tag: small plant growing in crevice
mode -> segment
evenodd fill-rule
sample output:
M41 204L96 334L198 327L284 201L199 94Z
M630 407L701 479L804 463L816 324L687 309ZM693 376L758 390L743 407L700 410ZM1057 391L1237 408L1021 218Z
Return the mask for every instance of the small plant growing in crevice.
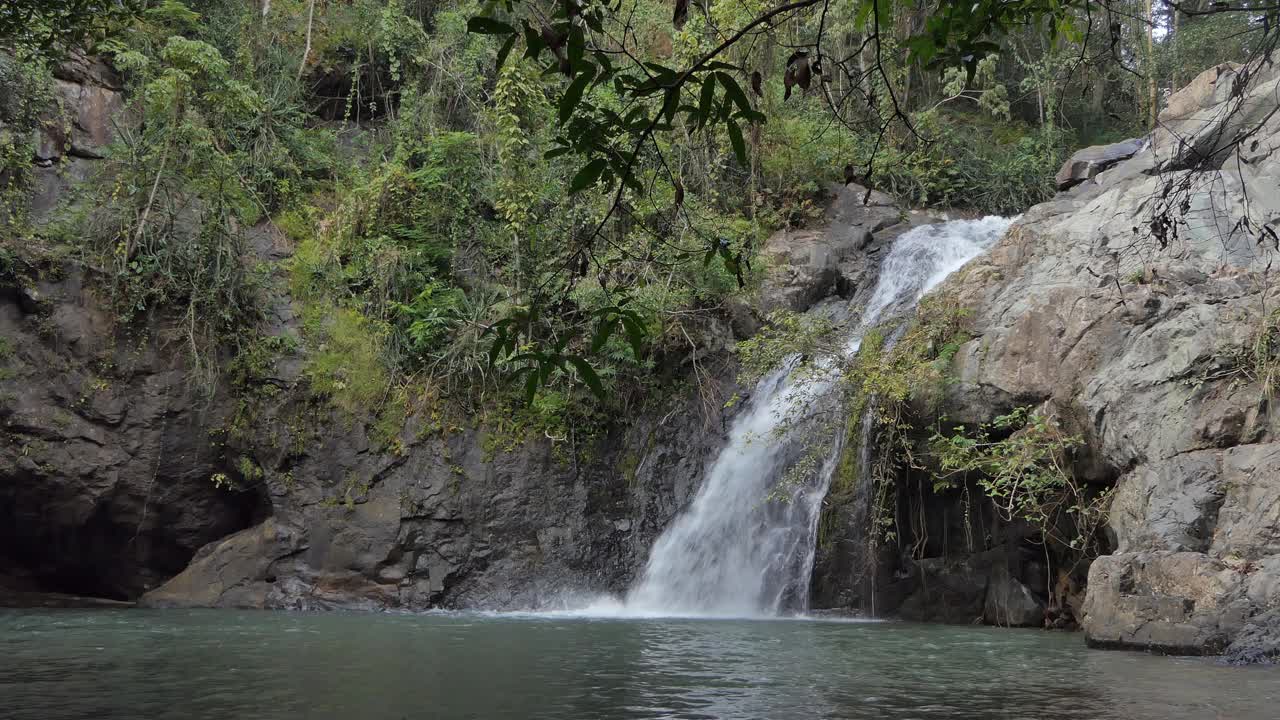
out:
M865 334L858 355L846 371L843 380L845 391L853 400L850 404L851 416L860 418L870 410L872 426L867 439L873 444L867 479L874 484L871 524L873 542L896 541L897 478L903 468L923 469L924 465L912 436L915 427L927 424L947 383L951 381L950 367L959 348L972 337L968 329L970 312L950 293L927 296L919 304L915 317L895 340L892 328L878 328Z
M955 487L959 480L972 476L1006 521L1025 521L1038 531L1044 541L1065 550L1079 561L1090 559L1099 553L1098 532L1105 520L1110 498L1110 491L1098 492L1078 480L1072 471L1069 460L1070 453L1084 443L1080 437L1065 433L1052 416L1023 406L971 430L961 425L949 434L935 433L930 440L930 449L937 459L941 472L934 477L934 490L941 491Z
M1246 347L1240 366L1243 374L1250 380L1258 383L1263 397L1270 398L1275 395L1280 384L1280 308L1264 316L1248 347Z
M1233 384L1257 383L1261 398L1268 401L1280 391L1280 308L1269 313L1263 312L1256 328L1245 344L1222 349L1215 353L1212 367L1185 380L1185 384L1197 389L1211 381L1228 380Z

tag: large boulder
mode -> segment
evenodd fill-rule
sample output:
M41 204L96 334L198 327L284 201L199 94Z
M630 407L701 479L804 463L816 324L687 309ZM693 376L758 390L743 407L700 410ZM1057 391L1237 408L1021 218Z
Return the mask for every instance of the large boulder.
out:
M1064 164L1055 176L1055 181L1058 191L1066 190L1079 184L1091 180L1101 172L1131 157L1141 150L1146 141L1139 139L1130 139L1107 145L1085 148L1074 153Z
M1092 646L1130 648L1183 655L1220 654L1243 627L1247 618L1256 613L1246 598L1241 597L1242 584L1239 572L1222 561L1201 553L1151 552L1147 553L1122 553L1098 558L1090 567L1088 592L1084 608L1086 639Z
M269 597L277 580L273 567L277 561L297 551L302 547L300 534L296 529L280 524L272 517L263 522L208 545L199 551L188 567L161 587L151 591L141 598L142 604L154 607L236 607L261 609L268 607Z
M1222 66L1207 72L1173 98L1149 142L1128 158L1026 213L992 250L957 273L944 285L972 310L974 338L958 350L955 368L960 380L947 388L944 403L950 417L968 422L985 421L1017 404L1054 407L1087 442L1074 467L1080 479L1115 487L1108 523L1114 551L1091 566L1082 623L1088 640L1095 645L1194 654L1221 653L1249 627L1271 627L1258 619L1280 601L1280 415L1274 412L1273 356L1258 357L1280 301L1270 270L1277 249L1264 228L1280 225L1280 114L1275 112L1278 68ZM1242 127L1253 131L1246 143L1230 144ZM1085 154L1105 158L1109 149Z

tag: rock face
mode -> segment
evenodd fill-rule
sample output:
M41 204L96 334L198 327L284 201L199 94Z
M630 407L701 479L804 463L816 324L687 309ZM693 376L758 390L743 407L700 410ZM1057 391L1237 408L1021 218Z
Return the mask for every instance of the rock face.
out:
M708 321L701 331L701 366L719 380L711 391L724 396L711 413L697 394L667 399L584 446L575 437L522 437L483 423L428 430L429 417L409 417L391 451L371 438L367 425L308 399L299 356L287 353L276 359L268 381L278 390L256 416L249 438L227 436L238 401L222 386L209 396L193 383L180 342L171 347L175 319L158 316L135 338L112 329L107 311L84 271L70 264L64 268L29 268L6 279L0 309L0 327L16 348L0 386L6 437L0 455L0 546L8 551L0 563L46 589L140 600L149 605L278 608L532 608L563 601L576 592L622 592L645 561L652 542L695 491L707 465L724 441L720 404L734 391L728 319ZM296 337L298 320L288 296L270 293L265 330ZM263 262L288 256L279 236L266 226L252 232L254 248Z
M219 408L208 406L195 391L182 356L165 351L146 337L103 333L110 321L77 267L45 268L45 279L22 285L0 281L0 434L0 564L7 557L51 590L121 599L134 597L180 571L199 547L250 523L270 510L270 499L258 492L228 493L217 490L208 479L222 468L221 453L210 441L207 430L218 423Z
M720 418L706 416L697 397L677 397L583 447L572 438L528 438L483 424L424 431L428 417L409 417L395 452L378 445L362 422L313 403L297 376L298 358L280 357L274 380L286 389L260 413L246 438L226 435L239 401L219 384L210 391L198 382L175 335L175 319L159 316L131 333L116 329L89 272L70 265L22 269L0 280L0 432L0 573L48 591L142 601L157 605L321 608L536 607L570 590L621 591L645 559L651 542L696 488L706 461L721 443ZM276 298L278 331L294 331L286 298ZM722 356L699 361L724 378L734 373Z
M862 557L842 545L867 524L866 513L853 506L840 511L830 547L819 546L814 593L818 603L922 620L1040 625L1081 623L1090 644L1185 654L1225 654L1236 663L1274 658L1280 641L1275 612L1280 606L1280 421L1275 409L1280 379L1280 297L1271 270L1280 246L1280 112L1276 112L1280 69L1219 66L1206 72L1170 99L1157 132L1140 141L1082 151L1064 166L1058 180L1069 191L1027 211L994 248L955 274L941 288L969 310L974 337L957 351L940 410L951 422L977 425L1022 405L1045 408L1085 441L1072 463L1075 477L1102 490L1113 485L1107 531L1111 551L1086 569L1065 570L1037 557L1030 529L1000 520L978 488L932 492L929 469L907 469L897 481L897 528L907 528L910 540Z
M561 601L574 592L622 592L645 561L652 542L696 490L709 460L721 447L736 366L727 352L734 339L752 331L758 315L748 307L731 307L725 316L693 321L702 392L659 399L592 438L515 432L504 422L461 418L443 424L427 410L407 418L394 439L374 439L368 418L347 416L307 392L302 351L286 350L271 359L247 427L243 425L244 390L220 381L199 382L183 341L181 318L157 310L134 328L116 328L101 276L71 261L24 261L19 251L0 270L0 578L27 593L38 590L142 601L149 605L275 608L531 608ZM770 243L775 259L764 292L780 306L804 309L836 292L856 290L875 280L873 256L901 217L883 195L855 188L838 191L829 233L791 234ZM94 176L123 102L118 81L105 66L80 58L58 70L57 103L36 156L33 218L56 218L77 180ZM279 281L265 294L262 332L293 348L301 334L298 309ZM248 230L253 261L276 267L292 253L285 237L266 224ZM693 357L660 358L669 374L691 376Z
M956 355L960 381L949 390L948 411L955 419L987 419L1014 406L1042 404L1078 421L1089 448L1078 460L1076 474L1096 483L1117 485L1109 517L1115 552L1092 563L1082 623L1090 644L1193 654L1221 653L1237 640L1255 649L1274 622L1258 620L1280 601L1280 420L1275 411L1275 314L1280 298L1269 269L1278 248L1270 229L1280 228L1280 114L1275 114L1278 70L1252 67L1244 97L1230 95L1245 69L1224 65L1210 70L1171 98L1159 129L1141 151L1052 201L1030 209L996 247L947 282L974 314L976 336ZM1237 146L1227 142L1246 130L1250 140ZM1080 175L1069 162L1064 175Z

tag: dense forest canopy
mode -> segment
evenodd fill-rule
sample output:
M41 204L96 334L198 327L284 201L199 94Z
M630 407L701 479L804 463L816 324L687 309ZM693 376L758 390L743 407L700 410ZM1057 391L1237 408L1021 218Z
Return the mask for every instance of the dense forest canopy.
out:
M286 282L304 308L312 387L345 407L368 407L415 380L447 395L504 392L511 378L552 416L590 393L624 408L675 359L697 355L700 319L750 291L761 270L755 254L772 231L816 219L829 183L855 180L914 205L1013 214L1051 195L1053 173L1073 148L1141 135L1152 127L1164 98L1207 66L1270 55L1280 6L1271 3L1137 0L902 1L570 0L142 0L54 2L19 0L1 8L0 184L6 232L54 252L75 252L108 275L123 320L167 304L183 307L191 319L185 340L199 363L226 346L248 367L266 342L254 331L264 273L246 258L246 230L268 220L295 245ZM23 206L31 182L32 130L51 120L53 72L67 56L102 55L120 75L129 99L100 182L55 220L32 224Z

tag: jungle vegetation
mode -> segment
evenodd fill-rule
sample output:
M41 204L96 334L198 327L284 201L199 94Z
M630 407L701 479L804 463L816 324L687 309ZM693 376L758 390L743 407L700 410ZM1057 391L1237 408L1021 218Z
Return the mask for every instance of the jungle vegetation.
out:
M700 348L704 319L752 290L761 270L756 253L772 231L814 221L833 183L855 182L896 195L905 204L1011 214L1052 195L1052 175L1073 148L1138 136L1152 127L1164 97L1208 66L1271 52L1277 8L1264 2L847 0L502 0L15 0L0 10L0 192L6 264L20 251L73 254L103 272L123 324L162 307L179 308L187 319L184 340L201 368L245 368L282 349L257 331L264 289L281 282L301 305L308 379L314 391L353 411L407 391L507 403L551 416L625 409ZM100 173L56 219L34 222L27 212L35 137L41 125L63 122L53 90L53 69L75 55L101 57L119 74L128 100ZM248 236L264 229L288 239L292 257L275 265L252 253Z

